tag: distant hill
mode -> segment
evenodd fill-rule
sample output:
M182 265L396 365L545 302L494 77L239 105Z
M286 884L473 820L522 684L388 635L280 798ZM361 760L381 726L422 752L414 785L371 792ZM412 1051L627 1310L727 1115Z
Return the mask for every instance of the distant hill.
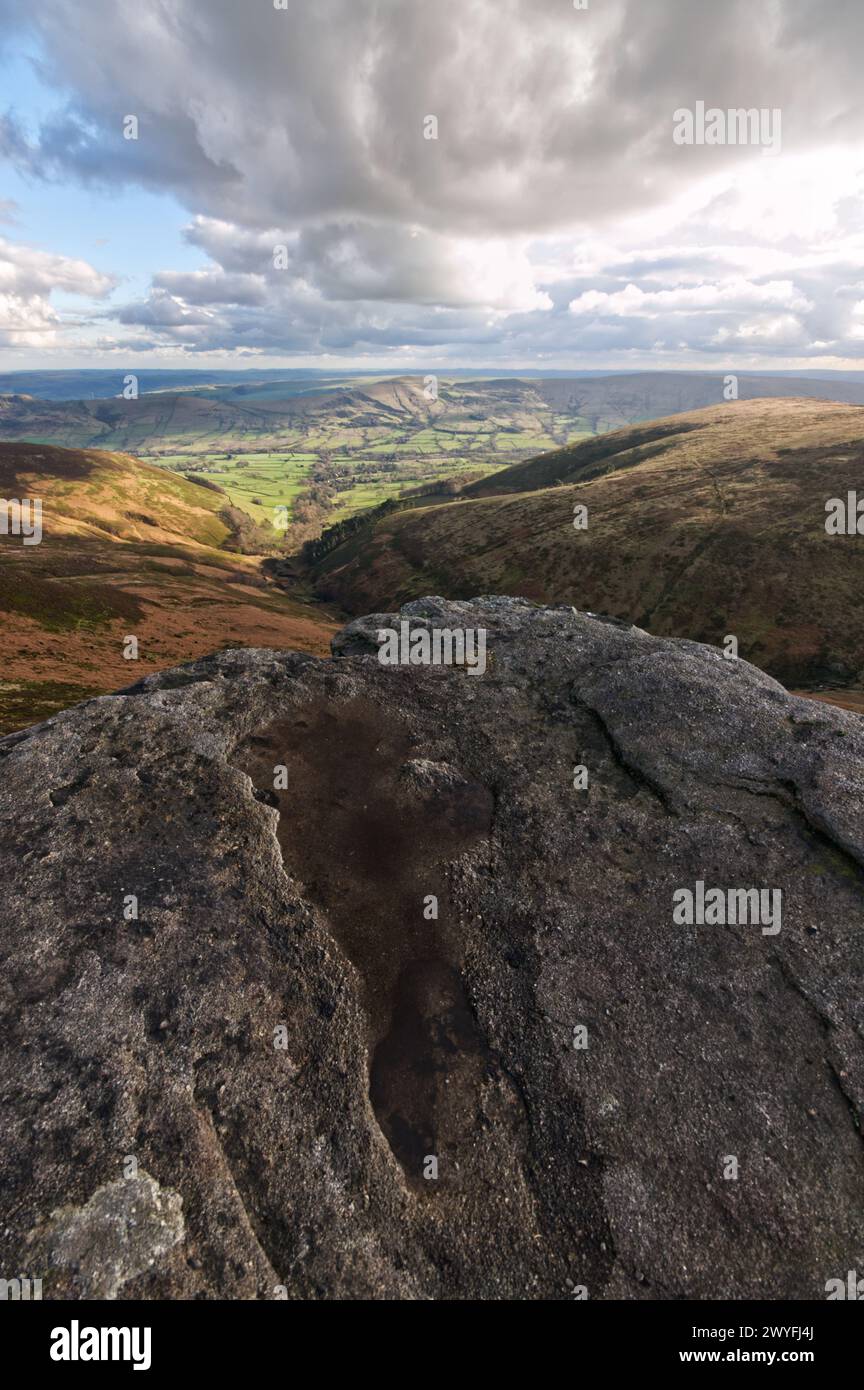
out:
M722 374L677 372L669 371L576 380L551 379L531 384L550 405L562 410L577 412L591 433L601 433L631 423L637 423L726 403L723 394L726 377ZM864 381L741 374L736 377L738 400L810 398L854 404L864 404Z
M325 613L285 597L262 576L258 558L234 552L238 519L224 494L123 454L59 449L46 445L0 444L0 498L40 498L43 506L43 541L26 547L20 537L0 535L0 733L45 716L80 699L126 686L148 672L228 646L281 646L325 653L334 625ZM123 659L123 637L138 637L139 661Z
M355 450L361 439L373 449L388 446L432 448L425 431L433 430L438 447L465 450L473 445L472 432L486 436L490 454L509 454L504 464L568 439L723 403L724 375L717 373L656 372L582 378L551 377L435 378L435 388L425 389L423 376L403 376L374 380L287 380L188 384L182 389L154 390L142 376L138 399L45 399L21 392L0 393L0 440L27 440L80 449L97 448L170 455L175 451L207 455L222 449L279 448ZM864 405L864 381L741 375L736 379L740 399L808 397ZM404 433L394 438L373 432L395 429Z
M269 369L199 370L134 367L128 368L39 371L29 370L0 373L0 394L27 394L47 400L109 399L121 395L128 371L135 371L142 392L237 388L244 391L280 387L286 394L310 389L364 374L360 372L335 372L318 369Z
M455 599L495 592L560 603L625 619L662 636L681 636L719 645L728 633L737 636L741 655L788 683L856 683L864 668L864 537L826 535L825 502L864 485L864 408L805 399L735 401L622 430L524 462L469 486L463 500L396 511L362 527L310 568L317 591L355 614L391 610L409 598L433 592ZM577 532L572 523L576 504L588 507L589 529Z

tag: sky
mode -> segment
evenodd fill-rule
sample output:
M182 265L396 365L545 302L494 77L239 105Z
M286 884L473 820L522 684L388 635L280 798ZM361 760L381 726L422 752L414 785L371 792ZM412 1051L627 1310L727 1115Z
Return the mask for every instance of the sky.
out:
M340 366L744 370L864 367L864 4L857 0L336 0L53 0L0 0L0 368ZM698 105L718 113L703 143L685 141L690 112L698 133ZM762 113L745 144L725 114L739 108Z

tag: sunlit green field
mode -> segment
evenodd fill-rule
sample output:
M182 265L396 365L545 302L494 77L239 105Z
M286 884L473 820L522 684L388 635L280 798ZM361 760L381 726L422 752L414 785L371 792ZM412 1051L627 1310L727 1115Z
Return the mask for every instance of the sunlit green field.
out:
M497 470L524 456L525 451L553 447L549 438L539 434L493 434L488 430L436 431L433 427L417 431L407 440L405 429L347 430L338 439L338 452L332 447L336 442L329 433L326 449L315 448L322 434L306 435L303 452L287 450L270 452L206 450L151 454L149 462L214 483L226 493L232 504L246 512L257 524L267 527L292 518L294 499L310 485L312 473L324 452L332 474L345 477L346 486L336 494L335 506L327 521L337 521L415 488L463 473L479 474ZM377 436L377 443L354 442L362 433ZM284 518L277 511L281 506L289 510Z
M376 506L408 489L418 488L433 482L470 471L472 475L486 474L496 472L504 465L501 461L439 455L433 459L424 459L415 463L416 473L412 478L401 478L397 488L391 480L356 484L337 495L335 507L327 522L339 521L360 511Z
M232 503L246 512L259 524L272 525L277 516L276 507L284 506L289 507L288 518L295 498L305 485L315 461L315 455L310 455L252 454L232 461L214 460L213 468L196 475L215 483L226 491Z
M183 436L172 430L173 421L167 414L159 443L143 441L138 455L163 467L214 483L259 525L280 529L292 520L295 499L315 483L335 488L334 506L327 514L328 524L450 477L487 473L559 447L592 432L587 420L535 403L526 409L520 402L484 402L475 387L464 391L455 383L448 388L446 409L404 408L401 400L381 404L334 395L332 409L316 409L289 422L259 418L249 432L236 419L229 435L218 418L219 401L202 410L196 430Z
M316 454L256 453L239 453L229 459L220 453L216 455L192 455L176 454L157 457L153 461L174 471L187 472L190 476L212 482L225 492L233 505L244 511L257 523L264 526L272 525L277 518L276 507L287 506L289 520L295 496L306 486L308 477L317 458Z

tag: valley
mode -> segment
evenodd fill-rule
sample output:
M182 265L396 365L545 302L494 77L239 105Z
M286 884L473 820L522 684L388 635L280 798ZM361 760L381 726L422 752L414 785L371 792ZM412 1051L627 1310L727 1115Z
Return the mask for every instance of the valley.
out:
M301 539L315 533L324 519L335 522L412 488L434 486L454 476L476 477L592 432L575 405L551 400L548 383L439 381L435 378L401 378L295 394L291 383L266 388L224 387L197 394L186 392L142 394L136 400L46 401L18 396L0 396L0 440L13 438L70 447L121 450L175 472L191 474L216 483L258 524L272 529L274 539L293 522L305 527Z
M731 632L742 655L792 688L858 710L864 708L864 623L854 615L864 572L855 538L825 534L825 501L857 486L864 449L863 405L793 396L733 401L642 419L658 399L677 406L720 389L720 379L657 373L637 377L437 382L438 399L427 399L422 377L340 384L280 397L285 383L263 383L258 391L226 384L209 393L71 402L0 397L0 433L40 416L44 431L100 442L69 448L43 442L0 442L0 497L41 497L45 513L45 543L27 547L15 536L0 536L0 732L15 728L90 696L121 688L151 671L225 647L289 647L325 655L332 632L346 616L388 611L421 594L508 594L610 615L657 633L720 645ZM121 640L133 632L139 641L139 661L124 660ZM830 382L829 390L864 396L860 384ZM576 507L587 507L587 530L573 529ZM776 378L771 387L800 390L800 380Z
M273 548L296 548L329 526L396 498L410 498L413 493L453 495L469 483L545 453L621 427L722 403L726 378L720 373L646 372L605 376L483 377L419 375L388 378L291 374L194 384L169 389L147 389L148 379L162 386L161 376L141 377L137 399L125 399L118 373L115 395L74 400L16 392L0 395L0 441L18 440L74 448L129 452L149 463L215 484L268 535ZM742 375L736 379L740 399L808 397L864 405L864 381ZM52 378L43 389L60 389Z

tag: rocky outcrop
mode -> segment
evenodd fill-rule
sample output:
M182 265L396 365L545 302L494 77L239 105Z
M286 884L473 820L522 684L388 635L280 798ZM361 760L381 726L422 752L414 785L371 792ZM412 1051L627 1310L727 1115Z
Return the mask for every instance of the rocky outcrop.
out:
M355 621L335 640L333 661L277 651L230 651L146 679L0 741L2 1018L0 1275L40 1277L48 1298L820 1298L826 1282L864 1264L864 1050L864 726L856 715L794 698L759 670L695 643L656 639L633 627L511 599L419 600L402 610L412 627L486 628L489 664L481 677L456 667L382 666L374 653L382 616ZM715 891L760 890L736 899L738 922L682 921Z

